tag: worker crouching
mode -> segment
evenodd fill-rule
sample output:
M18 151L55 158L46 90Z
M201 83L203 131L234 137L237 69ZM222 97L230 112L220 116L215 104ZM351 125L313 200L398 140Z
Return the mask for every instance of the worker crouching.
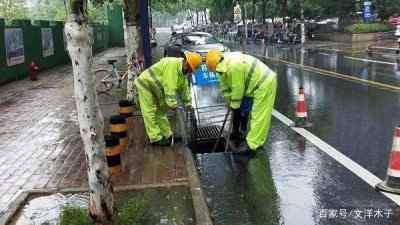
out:
M179 91L181 95L184 106L188 108L188 110L193 110L191 104L188 80L187 75L195 72L202 62L201 56L197 53L189 52L182 58L175 58L169 57L161 59L160 61L141 73L139 77L133 82L137 88L139 97L140 107L143 117L147 134L153 146L154 145L167 146L171 145L172 139L172 131L166 114L165 107L167 106L176 112L178 110L177 93ZM181 138L175 136L174 141L176 142L181 140Z
M239 127L248 123L245 121L247 110L251 109L250 116L250 129L246 137L246 141L232 151L236 153L254 152L261 149L267 138L276 94L277 80L277 76L270 68L254 57L238 52L223 53L218 50L212 50L207 53L206 62L207 66L213 71L218 73L222 92L232 110L234 115L233 119L234 125L240 124ZM233 135L239 130L234 128ZM240 116L243 116L242 121L240 123Z

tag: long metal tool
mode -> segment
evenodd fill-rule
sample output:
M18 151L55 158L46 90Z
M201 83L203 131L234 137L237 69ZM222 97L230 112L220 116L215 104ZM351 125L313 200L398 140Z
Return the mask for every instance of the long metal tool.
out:
M229 107L224 118L224 120L218 136L218 138L213 148L212 153L214 153L218 145L222 135L224 128L230 112L230 108Z
M184 110L183 109L183 108L178 106L177 109L177 111L174 112L175 116L175 121L173 122L175 122L172 129L172 136L171 147L173 146L174 142L174 137L175 133L179 133L178 128L177 130L178 126L178 110Z
M177 121L175 121L175 123L172 129L172 134L171 147L173 146L174 142L174 137L175 129ZM177 115L176 117L177 113L176 111L175 114L175 120L177 117Z
M225 149L225 153L227 153L228 148L231 134L233 126L233 114L231 117L230 124L229 126L227 139Z

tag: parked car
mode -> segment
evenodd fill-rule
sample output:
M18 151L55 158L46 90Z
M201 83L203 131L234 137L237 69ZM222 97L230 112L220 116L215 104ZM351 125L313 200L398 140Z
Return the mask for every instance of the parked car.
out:
M224 52L230 52L229 48L222 44L222 40L219 40L210 34L205 32L189 32L191 33L174 34L171 38L167 43L164 48L164 56L174 57L178 57L182 56L183 52L187 51L191 51L198 52L202 57L204 61L206 56L206 55L209 50L214 49L218 49Z

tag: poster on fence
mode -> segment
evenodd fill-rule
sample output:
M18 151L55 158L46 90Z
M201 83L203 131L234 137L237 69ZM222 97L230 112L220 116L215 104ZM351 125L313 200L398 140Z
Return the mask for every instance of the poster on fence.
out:
M24 50L23 36L22 29L20 28L6 28L5 31L5 46L6 50L7 66L11 66L23 63L25 61Z
M42 42L42 46L43 56L46 57L50 56L54 54L54 46L52 34L52 29L50 28L42 28L41 31Z

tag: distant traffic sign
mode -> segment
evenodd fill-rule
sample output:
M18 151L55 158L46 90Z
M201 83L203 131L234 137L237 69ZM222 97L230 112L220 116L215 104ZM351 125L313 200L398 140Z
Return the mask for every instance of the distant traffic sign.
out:
M364 2L363 14L364 20L370 20L372 16L372 2Z
M242 21L242 14L241 9L239 5L236 5L234 8L234 22L238 22Z

